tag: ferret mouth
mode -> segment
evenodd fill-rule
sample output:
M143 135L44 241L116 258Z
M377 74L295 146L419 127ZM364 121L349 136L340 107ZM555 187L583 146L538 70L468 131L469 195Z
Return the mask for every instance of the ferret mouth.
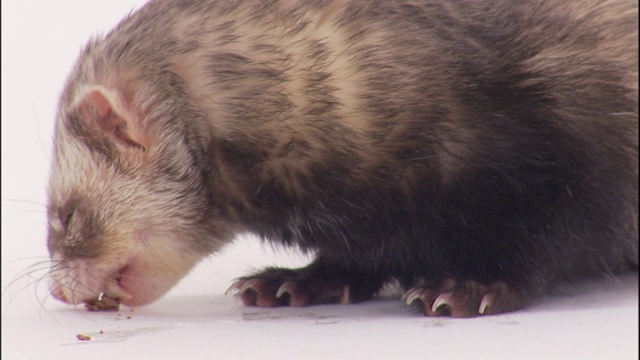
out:
M94 276L100 272L93 271L93 275L87 268L91 269L91 266L87 266L86 262L71 263L67 268L59 269L51 273L50 286L50 290L53 297L66 303L73 304L85 303L89 308L96 304L99 306L105 305L104 299L117 304L129 302L133 299L132 291L127 289L122 285L123 279L126 279L130 269L129 263L112 272L108 276L100 277Z
M99 300L105 295L113 299L130 300L134 297L130 293L123 288L121 284L124 275L127 271L129 269L129 265L126 265L116 272L114 276L109 277L105 282L104 286L104 290L99 296Z
M195 262L196 258L184 258L169 259L179 261L180 268L167 267L163 262L150 262L143 256L132 256L122 262L115 263L106 259L77 259L65 261L63 266L55 268L50 272L50 290L52 297L68 304L86 304L90 307L95 304L97 310L113 310L117 304L130 307L147 305L164 295L181 277L185 275ZM106 304L103 299L110 301L112 305ZM52 259L62 258L54 254Z
M104 283L104 290L96 297L84 301L86 308L91 311L115 311L119 310L121 302L133 299L133 297L130 293L123 289L121 285L122 278L128 267L128 264L116 272L114 276L108 277Z

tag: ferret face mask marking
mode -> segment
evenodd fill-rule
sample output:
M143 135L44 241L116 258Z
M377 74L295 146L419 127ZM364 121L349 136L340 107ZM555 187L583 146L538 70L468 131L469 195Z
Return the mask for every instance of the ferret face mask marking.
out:
M197 181L187 182L174 180L175 175L167 175L167 170L172 170L161 158L163 149L146 136L150 133L139 130L141 121L124 103L119 94L99 86L86 92L74 106L61 113L56 134L56 143L49 203L49 248L54 265L51 277L52 294L60 300L77 304L96 297L102 293L120 299L124 305L142 305L157 299L183 277L203 255L214 250L215 241L207 241L209 248L203 250L202 241L189 239L219 236L201 220L208 212L207 200L189 195L198 193L191 188L201 186ZM197 179L197 174L182 174Z

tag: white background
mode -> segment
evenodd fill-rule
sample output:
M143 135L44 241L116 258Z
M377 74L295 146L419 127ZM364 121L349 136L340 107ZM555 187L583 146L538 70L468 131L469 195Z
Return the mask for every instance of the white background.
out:
M11 359L332 359L638 359L638 275L586 284L563 294L546 298L523 311L504 315L463 320L421 317L396 300L373 301L358 305L268 309L247 308L223 293L234 277L268 264L303 264L306 260L292 252L272 250L250 239L243 239L223 253L203 262L164 298L150 306L113 313L93 313L54 301L47 295L46 266L45 190L48 171L55 104L65 78L81 47L92 34L110 29L125 14L145 1L2 0L2 359ZM76 334L92 335L92 340L84 342L76 340Z

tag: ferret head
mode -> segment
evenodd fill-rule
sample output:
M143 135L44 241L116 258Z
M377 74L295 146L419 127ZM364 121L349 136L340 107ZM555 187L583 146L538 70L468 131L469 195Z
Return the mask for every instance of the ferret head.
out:
M200 260L218 249L231 238L229 226L220 219L210 184L214 172L208 160L208 131L189 125L189 119L198 115L178 103L180 96L172 94L156 95L147 89L163 84L126 83L119 76L117 81L101 81L100 85L81 86L72 80L63 94L57 118L52 168L48 192L48 246L52 262L51 275L51 293L56 299L75 304L90 301L103 293L129 306L143 305L154 301L166 292ZM167 88L180 90L176 83Z

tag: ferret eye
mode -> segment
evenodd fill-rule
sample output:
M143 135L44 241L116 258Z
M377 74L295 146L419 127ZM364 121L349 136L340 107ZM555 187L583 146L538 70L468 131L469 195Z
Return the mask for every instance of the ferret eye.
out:
M74 214L74 210L72 209L61 214L60 218L62 222L62 224L65 230L67 230L73 218Z

